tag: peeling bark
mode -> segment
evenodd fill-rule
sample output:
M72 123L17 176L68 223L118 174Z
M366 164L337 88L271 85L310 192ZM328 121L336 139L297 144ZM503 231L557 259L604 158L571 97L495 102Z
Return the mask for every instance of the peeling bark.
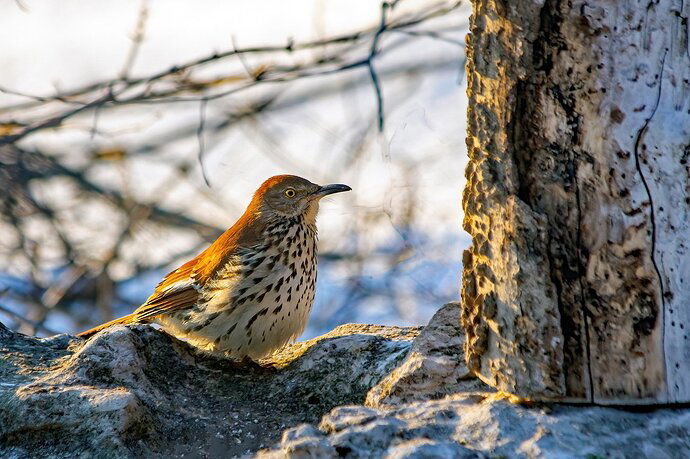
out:
M531 398L630 404L690 402L690 252L687 240L690 233L690 56L688 36L690 6L680 1L638 2L575 1L475 0L468 47L468 147L467 186L463 195L464 227L474 239L464 256L461 324L468 335L465 348L468 366L490 385Z

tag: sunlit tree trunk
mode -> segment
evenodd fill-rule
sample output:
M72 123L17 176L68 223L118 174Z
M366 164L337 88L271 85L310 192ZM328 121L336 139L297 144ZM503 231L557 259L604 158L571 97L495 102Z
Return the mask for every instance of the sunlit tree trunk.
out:
M464 255L462 324L467 333L466 356L470 367L486 382L502 390L533 398L630 404L690 402L690 144L690 53L688 40L690 1L672 0L614 2L606 0L569 1L475 0L468 49L468 180L463 200L465 229L473 236L472 246Z

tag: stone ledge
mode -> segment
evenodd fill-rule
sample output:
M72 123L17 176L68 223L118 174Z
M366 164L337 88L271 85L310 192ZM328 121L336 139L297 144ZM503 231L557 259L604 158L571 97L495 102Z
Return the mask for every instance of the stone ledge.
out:
M249 453L277 442L284 429L306 422L317 422L326 412L339 405L363 403L367 392L405 357L420 329L349 324L318 338L290 346L261 364L276 366L274 370L240 367L221 360L200 355L188 346L148 326L113 327L86 341L65 335L44 339L23 336L0 326L0 457L30 457L40 452L41 457L73 457L83 455L181 457L187 455L229 456Z

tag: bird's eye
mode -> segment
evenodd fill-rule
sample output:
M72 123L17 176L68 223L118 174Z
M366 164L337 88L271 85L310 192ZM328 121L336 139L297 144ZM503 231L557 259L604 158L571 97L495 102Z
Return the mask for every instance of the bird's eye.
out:
M296 191L292 188L288 188L284 193L286 197L291 198L295 197L296 195Z

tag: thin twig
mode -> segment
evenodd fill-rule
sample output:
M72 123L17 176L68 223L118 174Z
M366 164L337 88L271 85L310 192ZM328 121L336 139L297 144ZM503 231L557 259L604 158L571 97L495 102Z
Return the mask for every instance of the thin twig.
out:
M32 320L22 316L22 315L0 304L0 312L1 312L10 316L17 320L30 326L34 329L41 329L48 333L52 335L58 334L60 332L55 331L41 323Z
M397 1L390 2L382 1L381 8L380 23L372 41L368 57L364 62L368 69L369 73L375 92L377 104L377 119L379 132L383 132L384 126L384 113L382 89L379 78L374 67L373 62L378 53L378 45L382 34L386 31L387 25L387 16L389 9L393 9Z
M127 81L135 62L142 44L144 40L145 36L146 25L148 17L148 0L142 0L138 15L137 21L131 38L133 43L130 47L122 69L118 78L123 81Z
M204 129L206 117L206 107L208 100L203 98L200 102L199 111L199 122L197 130L198 153L197 155L203 179L206 185L210 188L210 184L204 165L203 158L205 153L204 144Z
M107 102L115 100L115 94L109 90L107 94L89 103L69 111L63 113L50 119L37 122L22 129L19 133L0 137L0 146L14 143L32 133L36 131L59 126L63 121L79 113L95 107L97 107Z

